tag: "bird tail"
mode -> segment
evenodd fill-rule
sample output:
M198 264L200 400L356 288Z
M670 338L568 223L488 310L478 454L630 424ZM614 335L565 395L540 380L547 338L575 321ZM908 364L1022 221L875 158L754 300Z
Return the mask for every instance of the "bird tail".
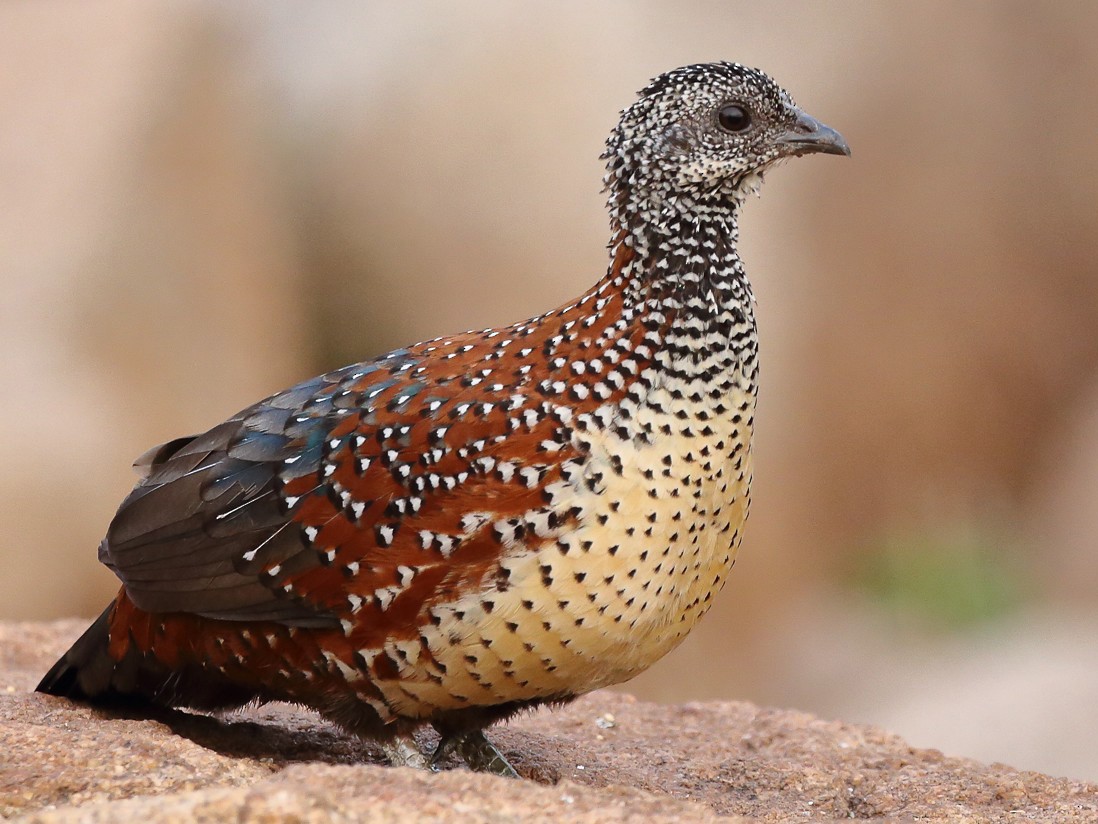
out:
M111 702L120 698L122 694L113 683L120 662L114 660L109 653L109 628L113 603L99 617L58 661L53 666L38 685L35 691L82 701Z
M255 690L229 681L222 674L194 665L175 668L167 666L150 652L142 652L131 639L119 659L112 655L110 637L112 615L118 603L111 604L46 674L35 689L39 692L98 705L119 706L155 705L169 707L188 707L206 710L235 708L262 698Z

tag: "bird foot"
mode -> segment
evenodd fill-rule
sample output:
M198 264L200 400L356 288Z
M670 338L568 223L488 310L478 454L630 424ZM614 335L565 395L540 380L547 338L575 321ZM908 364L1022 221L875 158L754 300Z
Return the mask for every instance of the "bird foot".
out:
M434 765L420 750L412 736L408 735L399 735L388 741L381 742L381 748L389 760L390 764L395 767L409 767L417 769L432 770Z
M439 762L451 753L457 754L472 771L484 772L510 778L520 778L519 774L500 751L492 744L482 731L477 731L449 734L444 733L431 759L431 763L436 769Z

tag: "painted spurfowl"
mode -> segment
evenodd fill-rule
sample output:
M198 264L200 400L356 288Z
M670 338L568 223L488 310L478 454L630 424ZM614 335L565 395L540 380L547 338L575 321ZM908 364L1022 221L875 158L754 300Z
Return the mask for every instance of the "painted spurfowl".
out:
M394 763L428 765L410 733L426 723L440 731L439 754L456 750L471 766L514 775L482 729L526 707L563 700L630 679L674 648L708 609L731 569L748 511L758 356L752 293L737 251L737 212L771 167L788 158L810 153L850 154L842 136L797 108L788 94L761 72L729 62L682 67L656 78L623 113L604 151L611 231L609 270L588 292L556 310L504 327L437 338L314 378L251 406L206 433L157 446L137 462L143 477L119 508L98 554L124 583L116 599L45 677L38 690L95 703L153 704L213 710L278 699L308 705L353 732L382 742Z

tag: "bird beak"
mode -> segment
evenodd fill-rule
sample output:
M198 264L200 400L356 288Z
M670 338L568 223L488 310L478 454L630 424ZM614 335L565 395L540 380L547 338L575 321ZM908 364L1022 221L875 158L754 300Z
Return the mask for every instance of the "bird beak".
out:
M792 127L776 139L777 145L790 155L797 156L812 153L823 153L850 156L851 152L845 140L840 133L800 110L795 109L796 116Z

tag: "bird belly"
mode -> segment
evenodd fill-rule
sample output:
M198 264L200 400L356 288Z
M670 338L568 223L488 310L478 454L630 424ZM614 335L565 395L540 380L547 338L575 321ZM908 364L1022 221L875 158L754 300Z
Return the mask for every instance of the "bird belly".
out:
M609 431L593 441L587 472L601 475L601 486L577 492L576 501L587 513L571 542L573 546L565 556L549 548L538 554L553 568L549 601L559 609L563 638L574 637L569 649L577 649L569 667L575 681L594 689L631 679L676 647L704 614L725 581L738 549L749 502L750 468L750 431L724 422L714 423L711 435L682 436L683 419L675 418L679 431L648 444L625 442ZM659 433L664 416L645 409L637 413L637 426L651 425ZM613 469L615 455L620 459L620 472Z

